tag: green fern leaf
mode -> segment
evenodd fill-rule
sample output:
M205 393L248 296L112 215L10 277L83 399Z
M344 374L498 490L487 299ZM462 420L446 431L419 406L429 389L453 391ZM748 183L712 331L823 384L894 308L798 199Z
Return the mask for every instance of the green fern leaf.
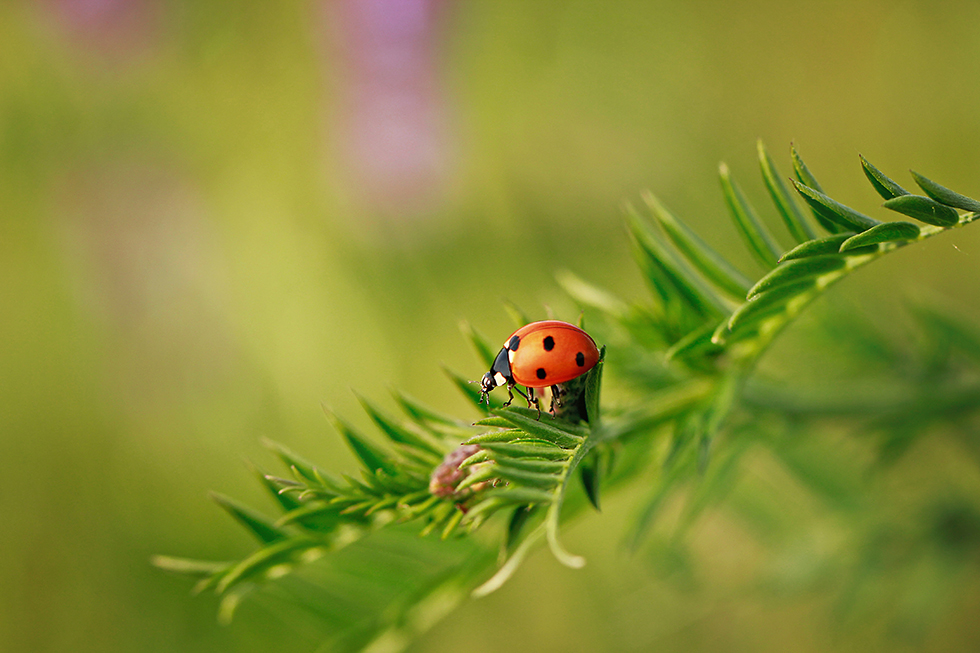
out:
M899 241L909 241L918 238L920 234L920 229L917 225L907 222L890 222L879 225L845 240L840 246L840 253L849 252L864 248L881 243ZM900 199L912 196L907 195Z
M886 200L882 205L886 208L903 214L929 224L944 227L954 226L959 220L959 216L955 210L928 197L908 194Z
M776 288L782 285L791 284L803 279L816 278L837 271L846 266L846 258L839 255L821 255L792 260L784 263L762 278L748 291L746 298L751 299L762 292Z
M885 175L868 161L863 156L859 155L863 170L866 176L871 183L875 190L883 199L888 200L910 194L905 189Z
M728 167L724 163L719 166L719 175L723 191L724 198L740 234L746 242L749 250L764 269L772 269L778 260L781 249L753 210L739 187L731 177Z
M151 557L151 563L158 568L174 573L194 578L208 578L227 571L233 563L225 562L202 561L163 555L156 555Z
M561 270L556 273L556 279L564 291L582 305L593 308L621 320L627 319L631 310L627 304L610 293L585 281L570 271Z
M404 425L399 424L393 419L385 414L361 396L355 393L364 410L379 429L383 433L394 443L404 445L418 452L428 454L427 458L435 464L445 453L445 448L433 438L420 430L413 430Z
M481 388L479 384L448 368L443 365L443 371L450 379L459 391L478 409L482 411L488 410L483 404L488 404L490 409L499 408L503 405L503 400L493 395L484 400Z
M757 143L757 148L763 179L771 197L788 230L797 243L803 243L817 237L815 232L798 207L782 178L777 171L774 163L761 139Z
M460 328L464 336L470 341L483 364L486 368L490 368L500 348L492 346L487 338L478 332L469 322L464 320L460 324Z
M251 509L224 495L212 492L210 496L213 500L248 530L262 543L270 543L287 538L289 534L276 526L268 519Z
M801 183L793 181L794 185L799 193L815 212L820 215L826 220L835 223L838 227L837 231L843 230L854 230L860 232L877 226L880 222L856 211L834 200L820 192Z
M727 322L720 325L713 335L712 340L716 345L756 336L761 346L752 353L761 351L762 340L771 337L777 323L781 325L797 314L802 307L817 295L817 277L809 276L759 293L741 306L730 316ZM760 321L768 321L772 323L763 335L758 332L758 326Z
M719 254L713 250L680 220L661 204L652 193L644 193L644 200L650 209L652 214L666 234L677 248L706 279L734 297L743 297L750 284L748 280Z
M801 244L795 247L782 255L779 262L781 263L792 260L813 256L829 255L838 253L842 244L856 234L852 231L849 231L809 241Z
M370 473L380 470L391 476L397 475L398 471L397 467L386 453L359 433L352 427L330 410L324 406L323 409L334 428L346 441L352 451Z
M467 443L479 443L481 447L491 451L522 458L541 458L547 460L564 460L568 458L567 450L547 441L519 438L506 442L475 442L475 438ZM515 433L522 433L519 429Z
M729 310L727 303L712 291L688 265L674 255L663 245L631 206L627 206L628 223L637 254L638 261L646 273L651 285L658 293L665 307L682 306L699 321L702 316L723 314Z
M791 156L793 164L795 177L798 182L822 194L824 191L816 179L802 159L794 145L791 144ZM807 202L814 216L819 224L831 234L835 234L845 230L836 220L827 217L824 213L822 208L818 209L812 203ZM796 187L796 181L791 181Z
M955 208L975 213L980 211L980 202L951 190L911 170L911 173L916 182L929 197L942 204Z

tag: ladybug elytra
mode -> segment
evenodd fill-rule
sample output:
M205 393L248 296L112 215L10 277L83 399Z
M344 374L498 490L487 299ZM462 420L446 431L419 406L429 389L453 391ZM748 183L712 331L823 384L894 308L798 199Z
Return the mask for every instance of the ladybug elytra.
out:
M480 400L489 402L488 393L495 388L506 384L510 398L503 406L508 406L514 400L514 389L528 400L528 406L534 405L540 409L535 393L536 388L550 387L552 396L551 412L554 416L556 406L560 404L561 389L559 385L583 375L595 366L599 359L599 352L593 339L583 330L569 323L552 320L531 323L519 329L508 338L481 382L482 395ZM527 395L516 387L517 383L527 388Z

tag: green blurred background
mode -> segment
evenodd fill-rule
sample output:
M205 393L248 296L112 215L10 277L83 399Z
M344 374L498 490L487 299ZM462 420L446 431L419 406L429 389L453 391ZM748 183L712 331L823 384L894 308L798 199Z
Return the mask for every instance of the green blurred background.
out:
M230 628L216 625L212 597L188 597L189 583L149 567L154 552L222 560L246 554L252 542L206 498L210 489L268 508L242 458L269 462L259 439L270 436L337 472L354 469L351 458L325 422L320 403L364 425L352 388L387 406L389 384L449 413L470 414L439 368L442 363L476 380L483 371L457 330L464 317L493 339L511 332L503 298L542 318L545 304L567 319L578 314L552 278L563 267L631 299L644 291L629 257L619 206L649 187L714 245L755 274L724 213L715 167L725 159L757 205L764 205L754 141L764 139L785 173L792 139L829 193L863 211L883 217L858 165L858 151L903 184L908 166L966 194L979 195L980 4L971 1L683 2L348 0L267 3L41 0L0 5L0 651L214 651L313 650L321 634L315 624L293 623L269 597L247 602ZM741 595L745 559L757 554L719 523L698 534L713 582L702 592L682 595L661 585L643 558L622 553L620 528L634 497L620 496L569 530L567 546L591 561L584 571L566 570L545 554L533 557L513 582L488 599L468 603L411 650L827 650L842 645L822 614L803 603L764 603ZM837 290L865 310L898 315L900 297L879 290L890 279L978 316L980 229L968 228L888 257Z

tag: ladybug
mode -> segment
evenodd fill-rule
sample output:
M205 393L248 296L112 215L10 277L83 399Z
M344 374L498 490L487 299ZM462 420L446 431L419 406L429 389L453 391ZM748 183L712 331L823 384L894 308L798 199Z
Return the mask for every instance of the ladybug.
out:
M535 405L540 413L540 406L534 392L536 388L550 387L552 395L551 413L554 417L556 406L561 405L560 398L562 391L558 386L586 373L595 366L599 359L599 352L593 339L583 330L569 323L553 320L534 322L520 328L508 338L481 382L481 401L486 400L489 406L488 393L497 387L506 384L510 396L504 406L509 406L514 398L514 389L528 400L528 406ZM527 395L516 387L517 383L527 388Z

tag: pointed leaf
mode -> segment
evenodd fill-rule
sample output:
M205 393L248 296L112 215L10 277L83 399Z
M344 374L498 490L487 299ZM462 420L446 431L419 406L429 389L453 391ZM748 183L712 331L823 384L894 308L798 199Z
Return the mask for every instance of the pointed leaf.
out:
M465 520L465 528L467 533L471 533L481 526L490 517L497 512L503 509L513 507L515 503L499 496L502 491L492 493L468 508ZM517 505L529 505L526 503L522 503L518 502Z
M567 465L565 461L554 461L548 460L528 459L499 456L495 459L498 467L504 467L545 474L554 474L563 471Z
M591 504L596 511L601 511L600 504L601 466L597 450L583 461L579 468L582 485Z
M528 441L522 440L514 443L485 443L481 444L482 447L493 452L498 451L517 457L537 457L549 460L566 460L569 456L569 452L549 442L537 441Z
M907 194L883 202L884 207L932 225L943 227L949 227L955 225L959 222L959 214L951 207L924 196Z
M881 224L846 240L841 244L840 252L844 253L859 248L886 242L897 241L907 241L917 239L920 234L920 229L917 225L907 222L891 222ZM913 197L907 195L905 197Z
M508 523L506 539L504 546L504 550L509 554L513 553L514 549L523 541L522 537L525 533L525 529L532 520L540 523L543 512L538 505L525 507L519 507L514 510Z
M445 452L443 447L432 439L420 433L414 432L398 423L393 419L385 414L359 394L355 393L364 410L381 431L393 442L406 445L414 449L428 453L437 458L441 458Z
M627 304L610 293L583 280L572 272L565 270L559 270L556 274L556 279L565 292L582 305L596 308L612 316L622 319L629 314L629 308Z
M637 249L638 261L645 271L664 304L669 306L680 301L699 315L712 314L724 314L729 310L724 301L713 292L690 268L667 249L657 238L632 207L627 207L630 233Z
M585 396L586 414L588 422L592 427L597 427L600 422L600 406L601 384L602 373L604 366L604 361L606 348L604 345L600 348L599 359L595 366L588 372L585 383Z
M256 476L260 483L279 504L281 508L285 511L291 510L301 504L290 492L282 492L283 486L278 483L266 474L254 464L249 463L250 468Z
M506 299L503 303L504 308L514 323L517 329L534 321L519 307L513 302Z
M625 414L628 425L619 427L611 433L604 435L603 440L618 439L627 439L631 435L650 431L666 424L678 417L696 408L713 391L714 383L701 378L677 383L668 389L653 393L648 401Z
M695 357L704 355L708 352L719 352L718 346L711 342L712 335L718 325L713 322L708 322L702 327L691 332L668 349L664 357L668 361L676 359L691 359Z
M566 449L574 448L581 443L582 438L557 427L523 415L512 410L494 410L494 413L506 419L526 432L530 436L549 442Z
M489 465L476 468L472 468L466 476L455 485L455 492L458 493L476 484L495 480L500 476L498 468L494 465Z
M484 366L489 369L491 366L500 348L492 346L488 339L477 331L468 321L464 320L460 322L460 329L466 338L470 341Z
M750 251L759 263L766 269L774 268L781 249L748 203L741 190L731 177L730 172L726 164L722 163L719 167L719 173L724 196L727 204L738 228Z
M484 402L482 402L482 392L480 384L476 380L468 379L443 365L443 370L460 392L475 406L483 411L487 410ZM501 407L503 400L494 395L491 395L487 398L492 407Z
M793 260L782 264L757 282L748 292L747 299L751 299L761 293L779 286L792 283L805 278L814 278L843 268L846 264L845 258L839 255L826 255L824 256L814 256Z
M355 429L330 410L324 406L324 410L333 427L346 441L351 450L369 472L373 473L381 469L390 476L398 475L398 470L389 454L358 433Z
M820 192L794 181L794 185L797 190L814 211L828 220L840 226L836 231L847 230L863 231L879 224L880 222L839 203Z
M883 199L887 200L909 194L905 189L885 175L868 161L863 156L859 154L863 170L866 176L869 180L876 191Z
M464 460L459 464L458 469L461 469L489 461L493 459L489 450L481 449Z
M730 317L727 325L729 331L734 332L745 327L778 314L789 312L792 305L802 296L806 295L817 286L815 277L807 277L790 284L786 284L758 294L744 304Z
M793 161L795 176L800 183L818 192L823 193L823 190L800 156L794 145L791 145L791 157ZM819 210L813 206L809 201L808 203L814 216L821 225L825 229L831 233L838 233L844 230L836 221L825 216L821 209ZM791 180L795 186L796 182Z
M717 253L692 230L665 207L659 201L652 193L647 192L642 196L664 232L686 258L709 282L736 297L742 297L750 284L749 280Z
M770 195L791 235L799 244L815 238L816 234L794 200L782 178L776 170L775 165L761 139L757 143L758 152L763 178Z
M791 158L793 163L794 173L798 181L803 184L822 193L823 190L819 183L803 161L794 144L791 143Z
M555 487L560 480L555 474L529 471L507 466L496 466L496 476L505 480L513 482L520 486L529 487L544 490L549 490Z
M281 444L265 437L262 441L265 446L273 450L287 466L296 471L303 479L315 485L322 485L331 490L339 490L341 483L316 467Z
M554 500L554 496L552 492L528 487L510 487L493 493L493 497L501 500L508 504L515 504L519 505L530 504L551 504Z
M942 204L970 212L980 212L980 202L951 190L913 171L910 171L916 182L929 197Z
M374 484L372 476L365 474L368 485L347 474L342 474L342 477L350 487L349 489L353 489L357 495L370 496L376 496L381 489ZM349 492L348 495L343 497L338 497L333 500L337 501L344 500L350 501Z
M520 429L514 428L510 422L502 418L498 418L503 423L499 425L509 427L502 430L492 431L472 437L464 442L465 445L477 444L481 445L485 443L500 442L510 442L524 436L524 432Z
M289 536L287 532L275 526L272 521L255 511L222 494L212 492L210 496L213 500L255 536L260 542L267 543L283 539Z
M780 259L780 263L791 260L812 256L835 254L839 252L841 244L856 233L852 231L848 231L830 236L809 241L801 244L785 253Z
M466 513L461 509L455 508L450 517L445 523L440 538L443 540L447 540L457 528L465 517Z
M236 565L222 577L216 588L219 593L223 593L242 582L260 575L269 576L280 576L288 572L295 563L301 559L311 561L326 552L326 548L317 541L302 536L272 543L255 552Z
M405 413L418 423L445 427L465 429L467 425L462 421L455 419L432 409L406 394L395 389L391 390L393 397Z
M232 563L224 562L205 561L161 555L155 555L150 558L151 564L158 568L171 572L197 578L206 578L223 572L230 568Z
M318 501L310 501L303 504L281 516L276 524L280 526L292 524L299 524L308 530L314 530L318 532L329 532L334 530L342 520L340 514L343 509L340 505L332 503L326 503ZM350 522L351 518L344 518L343 521Z
M473 426L483 426L507 428L512 428L508 420L492 415L473 422Z

